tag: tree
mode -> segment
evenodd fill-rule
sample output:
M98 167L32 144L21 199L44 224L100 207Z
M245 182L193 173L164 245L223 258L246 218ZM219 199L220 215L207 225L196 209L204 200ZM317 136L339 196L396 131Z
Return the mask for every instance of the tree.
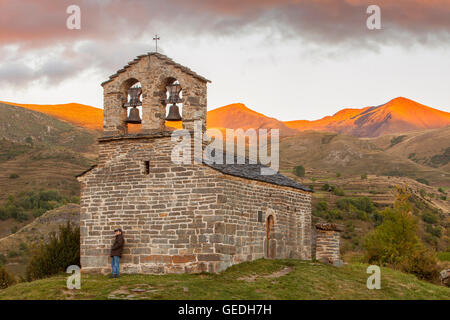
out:
M408 200L410 196L407 190L407 186L402 187L397 187L397 196L393 208L388 208L382 211L383 222L364 239L364 247L366 250L366 258L369 263L376 263L389 266L400 269L406 272L415 273L418 277L430 280L438 276L437 267L437 261L434 253L427 250L418 235L418 223L415 217L412 216L412 207Z
M4 267L0 266L0 289L4 289L16 283L16 281L14 277L10 274L7 271Z
M305 168L301 165L297 165L299 166L294 167L294 174L299 177L304 177L305 175Z
M26 269L26 277L28 281L38 279L61 272L65 272L66 268L71 265L80 265L80 231L79 227L74 228L69 222L66 226L61 226L59 230L59 234L51 234L48 244L42 244L33 252L32 257Z

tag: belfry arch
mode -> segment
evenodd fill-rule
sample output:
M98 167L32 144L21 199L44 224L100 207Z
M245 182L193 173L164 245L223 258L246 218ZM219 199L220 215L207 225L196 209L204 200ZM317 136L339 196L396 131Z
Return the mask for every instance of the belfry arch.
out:
M140 81L142 88L142 115L141 124L142 128L140 134L149 134L162 133L168 130L165 125L166 119L174 100L168 102L167 91L167 86L172 86L177 80L182 93L174 107L178 106L183 128L189 130L194 130L194 121L201 121L203 129L206 129L207 87L208 80L195 73L186 67L178 64L169 58L159 53L150 53L138 57L103 83L104 95L104 136L120 136L129 134L126 123L128 110L122 108L128 97L127 91L136 83Z

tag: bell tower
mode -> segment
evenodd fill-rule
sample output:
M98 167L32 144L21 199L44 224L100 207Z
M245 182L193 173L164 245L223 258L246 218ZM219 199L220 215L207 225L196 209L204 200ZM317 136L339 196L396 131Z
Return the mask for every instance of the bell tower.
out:
M207 99L207 85L210 81L194 72L188 68L177 63L166 56L156 52L139 56L102 83L104 91L104 137L117 137L135 135L145 135L163 133L169 130L165 125L166 121L182 121L182 128L190 131L194 130L194 121L201 121L204 131L206 127ZM128 130L130 124L140 125L140 130L132 133Z

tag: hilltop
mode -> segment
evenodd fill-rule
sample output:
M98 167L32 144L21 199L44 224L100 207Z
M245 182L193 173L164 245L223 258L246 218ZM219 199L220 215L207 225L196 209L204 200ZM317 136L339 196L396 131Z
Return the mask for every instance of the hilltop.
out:
M450 125L450 113L434 109L406 98L400 97L394 99L383 105L379 106L367 107L360 109L349 108L341 110L332 116L328 116L316 121L290 121L284 122L288 127L302 131L306 130L325 131L348 134L358 137L375 137L388 134L418 130L441 128Z
M122 275L119 279L110 279L102 275L82 275L81 290L67 290L66 285L67 275L61 275L41 280L25 283L21 283L0 291L0 300L27 299L53 299L102 300L106 299L115 300L119 299L136 300L150 299L155 300L196 300L200 299L215 300L221 299L232 300L269 300L285 299L289 300L346 299L405 299L450 299L450 289L419 280L414 276L387 268L381 268L381 290L370 290L366 288L367 272L367 265L355 263L339 268L311 261L289 260L269 260L261 259L251 262L246 262L233 266L219 274L126 275Z
M245 130L252 128L256 130L261 129L280 129L280 136L295 135L297 131L288 127L282 122L274 118L271 118L250 109L244 105L239 103L235 103L209 111L207 114L207 122L208 128L213 128L224 129L222 128L237 129L241 128Z
M52 105L21 104L0 101L0 103L10 105L22 107L31 110L46 114L84 128L102 131L103 129L103 110L101 109L86 105L76 103L72 103Z

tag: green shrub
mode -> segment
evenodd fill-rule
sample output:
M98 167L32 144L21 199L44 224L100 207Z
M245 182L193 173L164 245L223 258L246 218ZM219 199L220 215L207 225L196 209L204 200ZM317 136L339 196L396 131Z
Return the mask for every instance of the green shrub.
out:
M439 260L442 261L449 261L450 263L450 252L448 251L446 252L438 252L437 255Z
M343 219L343 215L341 211L337 209L329 209L328 206L327 202L322 200L316 205L316 209L314 210L313 211L313 215L324 219L328 221L342 220Z
M343 215L341 211L337 209L333 209L328 211L328 220L342 220L344 218Z
M316 206L317 211L322 212L324 212L328 210L328 203L326 201L322 200L318 202Z
M432 235L437 238L440 238L442 236L442 232L440 227L438 226L435 227L429 224L427 224L425 230Z
M338 200L336 204L338 208L342 210L348 215L353 218L366 221L370 219L367 213L371 213L371 211L366 212L367 208L363 205L364 201L360 201L360 198L346 198Z
M330 189L330 185L327 183L325 183L321 188L321 190L325 191L329 191Z
M9 175L9 179L15 179L19 178L19 175L15 173L13 173Z
M341 177L341 173L339 172L337 172L336 175L337 178Z
M360 197L358 198L347 198L339 199L336 203L337 207L342 210L349 212L352 211L352 207L367 213L373 213L377 210L370 198L366 197Z
M438 275L437 268L437 260L435 254L426 248L418 236L418 224L416 219L411 214L412 207L408 200L410 196L405 186L404 188L397 188L397 197L393 208L388 208L382 211L383 218L383 222L365 237L364 242L364 247L366 251L366 260L370 263L390 266L414 274L420 278L431 280L435 279Z
M450 161L450 147L449 147L441 154L434 155L431 159L430 158L431 163L435 165L435 166L444 165L448 164Z
M26 270L26 277L28 281L42 278L65 271L68 266L73 265L80 265L80 231L79 227L74 227L69 223L65 226L61 226L58 235L54 233L50 235L49 243L45 244L41 244L33 253Z
M430 234L425 234L423 238L424 238L424 241L433 247L436 247L438 243L438 239Z
M402 271L409 273L414 274L420 278L420 279L433 280L437 279L439 276L439 269L437 263L436 254L423 246L419 249L414 251L410 254L403 260L400 262L399 267Z
M8 252L8 257L10 258L14 258L20 256L20 253L14 250L12 250Z
M440 199L445 201L446 199L447 201L447 197L443 195L443 196L440 197Z
M28 249L28 247L26 243L25 242L21 242L19 246L19 249L22 251L27 251Z
M16 281L14 277L10 274L7 271L4 267L0 266L0 289L5 289L12 285L16 283Z
M2 254L0 254L0 266L4 265L5 264L7 260L5 256Z
M9 218L13 218L21 222L28 220L30 215L38 217L47 211L54 209L68 203L79 203L80 200L78 196L65 197L59 194L59 192L51 190L42 190L38 191L22 192L16 195L10 195L4 205L0 209L0 220L5 220Z
M429 212L426 212L422 214L422 220L427 223L432 224L434 224L438 222L438 220L437 216Z
M392 170L391 170L383 174L386 176L391 177L403 177L407 175L406 173L400 170L396 169Z
M3 221L9 218L10 217L6 209L5 208L1 208L0 206L0 220L4 220Z
M345 193L343 189L339 187L334 187L332 191L333 191L333 193L337 196L345 196Z
M373 222L374 220L375 226L375 227L380 225L381 223L382 225L383 219L383 215L381 214L377 211L375 211L374 213L373 211L372 218Z
M43 208L34 208L33 210L32 208L32 213L35 218L42 216L47 210Z
M390 142L391 142L391 147L392 147L397 144L402 142L407 136L406 135L402 135L400 136L399 136L392 138Z
M429 181L427 179L423 178L417 178L416 181L423 184L428 185L429 185Z
M299 177L304 177L305 175L305 168L301 165L297 165L299 166L294 167L294 174Z
M368 177L367 173L365 173L361 175L361 179L364 180L366 180Z
M441 187L440 188L439 186L438 191L445 194L445 190Z

